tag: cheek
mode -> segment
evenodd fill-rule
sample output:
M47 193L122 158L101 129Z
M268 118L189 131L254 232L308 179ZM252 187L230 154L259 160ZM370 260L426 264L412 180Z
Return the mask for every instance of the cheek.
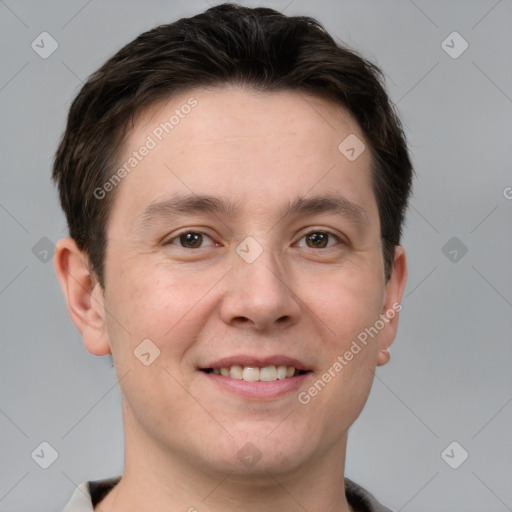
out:
M179 273L166 271L153 263L149 258L135 258L131 260L120 261L116 268L111 274L111 295L110 306L117 314L131 334L138 337L151 335L161 338L162 334L170 330L191 308L197 292L193 285L186 287L188 292L183 294L183 285L184 279L180 279Z
M107 327L114 358L117 364L124 369L134 364L133 352L142 341L148 339L154 342L158 346L159 333L155 331L154 326L162 325L158 320L162 315L161 310L170 306L165 302L165 298L158 280L153 280L152 284L148 287L150 277L149 272L139 272L117 253L111 250L109 255L110 264L108 270L109 278L106 289L105 306L107 314ZM159 309L154 308L154 304L159 304Z
M322 342L324 351L326 355L323 359L320 374L330 373L324 376L332 389L337 388L340 395L351 397L357 400L368 390L372 379L371 369L375 369L378 352L378 333L374 329L376 322L379 318L380 304L376 296L372 297L355 294L346 293L338 295L338 300L325 305L324 310L328 319L328 329Z
M299 397L304 417L311 418L310 430L320 429L319 433L327 445L335 442L340 432L346 431L359 415L368 397L373 380L378 354L378 334L373 336L367 335L368 331L379 318L382 296L374 281L371 287L363 288L347 280L331 281L324 295L318 294L308 302L313 305L313 317L319 318L323 335L317 340L322 353L322 364L315 373L315 378Z
M193 274L184 266L175 265L171 270L167 262L156 262L143 255L132 259L117 258L117 266L110 265L110 284L106 300L106 307L110 313L107 324L113 351L119 352L119 358L124 357L127 364L133 364L132 359L127 359L143 340L150 339L160 350L160 363L179 363L185 352L193 345L205 322L212 313L212 307L208 300L208 291L213 289L219 280L219 273L213 269ZM120 255L113 252L111 260Z
M319 287L307 286L308 293L303 292L304 302L312 309L312 317L322 331L318 343L323 352L322 366L317 373L317 378L327 381L324 389L321 384L316 387L323 389L318 394L318 405L326 406L326 402L333 403L345 402L347 406L340 409L325 407L333 414L342 409L344 415L349 410L360 411L370 390L377 359L379 333L375 330L375 326L380 317L383 298L383 284L371 266L358 272L353 268L346 272L332 273L329 280L321 280L323 285Z
M353 266L341 269L337 272L331 270L328 275L317 275L303 283L300 298L313 313L312 318L320 320L320 325L331 345L331 350L342 350L363 331L375 323L381 312L384 294L384 284L375 270L375 266L368 265L359 267Z
M159 428L181 427L180 420L175 414L176 410L189 410L200 416L201 408L183 389L187 376L181 373L179 363L188 349L193 346L202 325L199 315L206 315L205 304L201 300L208 289L214 286L207 277L202 275L204 287L192 280L183 279L179 272L170 272L155 265L134 266L120 260L116 270L111 268L110 281L110 293L105 302L110 314L107 324L116 370L122 389L125 402L136 421L156 435Z

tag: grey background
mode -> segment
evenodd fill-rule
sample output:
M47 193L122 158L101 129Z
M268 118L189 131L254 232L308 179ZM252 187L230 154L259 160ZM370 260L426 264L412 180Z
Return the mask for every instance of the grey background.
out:
M327 1L283 0L244 3L269 6L289 14L307 14L318 18L334 36L354 47L385 70L391 98L396 102L408 135L417 175L403 243L409 257L409 276L398 337L392 347L391 364L379 369L368 404L350 433L346 475L367 487L386 505L400 511L512 511L512 346L510 342L512 303L512 215L512 147L512 4L511 0L451 1ZM44 262L45 250L66 234L65 221L49 178L52 158L64 126L68 108L84 79L124 44L148 28L205 10L209 1L26 1L0 0L1 52L0 101L2 110L0 207L2 263L0 270L1 336L1 452L0 511L61 510L79 482L121 474L123 461L123 442L120 394L110 359L89 355L69 317L51 260ZM47 441L58 451L58 459L45 471L30 456L42 441ZM42 31L48 31L60 46L48 59L42 59L30 46ZM458 470L449 467L440 454L454 440L470 454ZM466 51L454 60L440 44L455 30L470 44ZM447 41L453 52L461 48L461 40ZM454 236L459 247L442 248ZM456 461L462 451L458 448L449 454ZM461 259L461 242L469 249Z

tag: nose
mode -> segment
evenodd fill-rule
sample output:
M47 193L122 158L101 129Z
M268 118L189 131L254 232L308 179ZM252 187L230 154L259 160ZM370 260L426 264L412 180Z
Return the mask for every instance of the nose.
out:
M236 255L234 259L234 264L229 276L226 293L223 298L220 315L222 319L227 325L250 329L260 332L281 330L296 323L300 317L301 311L300 303L292 288L293 284L290 280L290 276L279 257L269 249L265 249L256 260L249 262Z

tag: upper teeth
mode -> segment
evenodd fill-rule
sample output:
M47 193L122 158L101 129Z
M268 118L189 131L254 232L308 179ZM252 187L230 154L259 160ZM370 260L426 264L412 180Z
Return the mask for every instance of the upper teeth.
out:
M288 367L284 365L274 366L269 366L261 368L247 366L243 367L239 365L235 365L230 367L214 368L213 371L215 374L236 379L254 382L255 381L263 381L267 382L285 379L288 377L293 377L296 371L295 367Z

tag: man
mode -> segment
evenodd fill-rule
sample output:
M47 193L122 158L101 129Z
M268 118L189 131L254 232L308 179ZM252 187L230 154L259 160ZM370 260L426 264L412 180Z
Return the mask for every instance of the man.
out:
M338 45L313 18L287 17L270 9L251 9L223 3L197 16L153 29L123 48L89 79L73 103L53 171L71 234L57 246L55 265L73 321L81 333L87 350L96 355L112 354L121 389L125 437L125 467L121 477L81 484L64 511L295 511L386 511L366 490L344 477L347 432L367 401L376 366L388 363L390 346L396 334L406 276L406 258L399 240L413 172L402 129L382 86L378 69L352 52Z

